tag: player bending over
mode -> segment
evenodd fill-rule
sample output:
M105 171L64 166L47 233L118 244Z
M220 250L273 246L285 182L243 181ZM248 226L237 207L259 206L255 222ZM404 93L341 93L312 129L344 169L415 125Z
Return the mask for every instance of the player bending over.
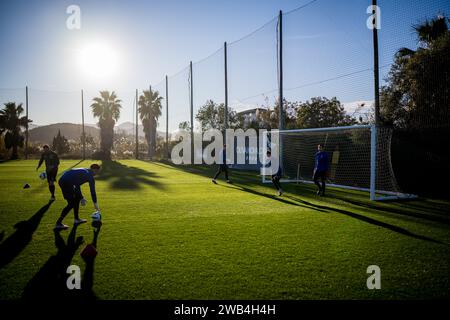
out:
M322 196L326 195L325 194L325 184L329 163L329 159L328 155L324 150L323 152L324 147L321 143L318 146L318 151L315 155L315 165L313 175L313 179L318 188L317 195ZM321 184L319 183L319 179L321 180Z
M49 145L43 145L43 152L39 161L36 171L37 171L45 160L47 182L49 186L49 190L51 194L50 202L55 200L55 184L58 171L58 167L60 163L58 155L54 151L50 150Z
M277 190L278 191L278 195L281 196L283 193L283 191L281 187L280 180L282 175L282 171L280 166L279 166L277 171L275 174L271 175L271 180L273 184ZM267 154L267 158L271 159L271 152L269 149L266 154Z
M95 210L99 212L95 188L95 181L94 176L98 174L100 170L100 166L97 164L92 164L89 169L84 168L72 169L65 172L59 180L59 185L62 191L62 193L67 202L67 206L62 210L60 218L57 220L54 230L65 230L69 227L61 222L73 208L74 214L74 224L77 225L86 222L86 219L79 219L79 208L80 202L85 203L86 201L82 195L80 186L87 182L89 183L91 195Z
M227 183L231 183L230 179L229 181L228 170L228 166L226 162L227 157L226 154L226 143L225 145L224 143L223 148L220 152L219 157L221 161L221 162L219 165L218 170L212 180L213 183L216 184L216 180L219 175L223 172L224 172Z

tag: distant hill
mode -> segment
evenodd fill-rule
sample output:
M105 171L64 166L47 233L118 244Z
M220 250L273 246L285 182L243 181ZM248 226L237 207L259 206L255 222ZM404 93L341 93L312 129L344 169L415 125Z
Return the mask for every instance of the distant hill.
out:
M123 132L126 134L135 136L135 125L131 122L125 122L121 124L116 126L115 128L115 132ZM139 137L143 137L145 136L142 125L139 125L138 128L138 133ZM165 137L165 132L157 131L158 136Z
M81 137L82 127L80 124L66 123L58 123L49 125L29 127L29 138L31 142L40 143L51 144L58 131L61 130L61 134L69 140L77 140ZM116 126L114 131L117 133L121 132L130 135L134 136L135 132L135 127L133 123L129 122L125 122ZM100 135L100 131L99 128L92 124L85 124L85 129L86 135L91 135L94 139L98 139ZM140 137L145 137L142 125L141 124L138 128ZM158 136L165 137L165 133L158 131Z
M57 135L59 129L62 135L66 137L69 140L79 140L81 136L82 131L82 127L80 124L64 123L58 123L49 125L41 126L29 130L29 137L30 141L37 143L43 143L50 144L53 142L53 138ZM94 127L85 125L85 131L86 135L90 135L95 138L99 138L100 129Z

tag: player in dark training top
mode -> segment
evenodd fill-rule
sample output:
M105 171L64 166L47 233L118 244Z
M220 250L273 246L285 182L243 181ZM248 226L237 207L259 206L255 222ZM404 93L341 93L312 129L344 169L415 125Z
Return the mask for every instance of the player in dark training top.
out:
M278 166L278 169L276 173L271 175L271 180L276 189L277 189L279 197L280 196L282 196L283 192L280 182L282 175L282 170L280 166ZM271 158L272 155L270 150L268 150L266 154L268 159L272 159Z
M58 182L65 200L67 201L67 206L62 210L60 218L57 220L54 230L64 230L69 227L61 222L73 208L74 212L74 224L77 225L87 221L84 219L80 219L78 214L80 202L86 202L81 192L81 185L87 182L89 183L90 191L95 210L99 211L95 187L95 181L94 176L98 174L100 170L100 166L96 164L92 164L89 169L83 168L72 169L65 172L61 177Z
M326 195L325 194L325 183L328 169L329 165L329 159L328 155L324 150L323 152L324 147L321 143L318 146L318 151L315 155L315 165L313 175L313 179L318 188L317 195L322 196ZM321 184L319 183L319 179L321 180Z
M36 171L37 171L45 160L47 182L49 186L49 190L51 194L50 202L55 200L55 185L58 169L60 163L58 155L54 151L50 150L49 145L43 145L43 152L39 161Z
M224 172L226 181L227 183L231 183L230 179L229 178L228 166L227 163L226 144L224 144L222 150L220 151L219 158L219 164L218 169L212 181L215 185L217 183L216 180L221 173Z

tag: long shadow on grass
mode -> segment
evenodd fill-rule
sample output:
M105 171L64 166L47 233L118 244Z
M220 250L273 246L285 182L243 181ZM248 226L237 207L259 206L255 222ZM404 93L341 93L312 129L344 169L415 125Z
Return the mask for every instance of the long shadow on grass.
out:
M229 188L246 192L259 196L260 196L273 200L286 204L296 206L307 208L312 210L326 213L326 211L307 204L307 203L300 204L297 202L289 201L281 197L279 197L275 195L271 195L240 185L236 184L232 184L236 187L231 186L223 185L223 187Z
M139 168L126 166L116 161L103 161L102 166L102 170L99 175L96 179L100 181L107 181L110 183L111 187L115 189L132 190L140 189L142 184L154 187L160 189L165 189L165 185L154 179L159 177L158 175L152 172L144 170Z
M0 242L3 240L5 232L3 230L0 234Z
M57 249L57 253L49 258L47 261L35 275L27 284L22 294L22 298L28 300L45 300L49 301L73 298L80 294L77 290L68 290L66 282L69 275L67 272L67 268L71 263L73 257L83 242L83 236L76 237L77 226L74 226L69 235L66 243L61 235L61 231L54 231L55 241L55 245Z
M176 170L198 175L204 176L212 179L217 170L217 165L205 165L207 164L199 165L176 165L169 161L160 161L160 163L156 162L152 162L153 165L168 166ZM229 167L229 173L230 179L234 181L251 182L258 182L257 176L258 174L257 172L253 172L241 170L237 170ZM219 178L219 180L224 177L223 173Z
M429 207L419 205L411 202L416 200L404 200L400 203L390 202L391 206L385 206L377 202L364 200L359 200L355 198L349 198L348 195L341 191L335 190L333 197L343 201L352 205L383 213L391 213L396 215L400 215L440 223L447 225L450 225L450 218L445 209L442 210L431 207L432 203ZM413 210L421 211L424 213L413 212ZM397 204L397 207L392 206Z
M101 222L97 222L97 226L94 226L95 221L93 224L94 229L93 234L93 239L90 245L95 248L95 254L91 255L86 255L82 257L85 263L85 269L81 283L81 289L80 293L81 293L80 297L90 300L96 300L97 298L93 290L94 276L94 270L95 260L97 256L97 246L98 238L101 228Z
M80 161L76 163L67 169L63 171L69 170L74 168L83 162L84 162L84 160L80 160Z
M0 245L0 269L9 263L22 252L25 247L29 244L32 238L33 233L35 232L39 225L43 216L51 206L52 202L49 202L37 211L32 217L27 220L18 222L14 226L15 232L3 241Z
M314 204L301 199L297 199L293 197L288 197L300 203L304 204L330 212L336 212L364 222L369 223L373 225L385 228L391 231L399 233L403 235L411 237L416 239L423 240L439 244L446 244L442 242L428 237L415 234L403 228L396 226L383 222L352 212L345 210L327 206Z

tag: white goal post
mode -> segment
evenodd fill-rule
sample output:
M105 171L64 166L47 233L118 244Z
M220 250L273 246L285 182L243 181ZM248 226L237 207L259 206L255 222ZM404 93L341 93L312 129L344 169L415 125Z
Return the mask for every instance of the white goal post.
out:
M267 135L267 149L279 147L280 161L283 174L281 182L308 183L314 183L312 179L314 166L314 156L317 151L317 144L324 144L324 150L329 156L329 168L327 178L327 186L369 192L371 200L411 199L417 196L401 192L396 181L391 160L391 149L392 129L370 125L356 125L351 126L305 129L283 130L275 130L271 133L279 133L280 147L270 141L270 134ZM263 183L271 183L270 176L262 176Z

